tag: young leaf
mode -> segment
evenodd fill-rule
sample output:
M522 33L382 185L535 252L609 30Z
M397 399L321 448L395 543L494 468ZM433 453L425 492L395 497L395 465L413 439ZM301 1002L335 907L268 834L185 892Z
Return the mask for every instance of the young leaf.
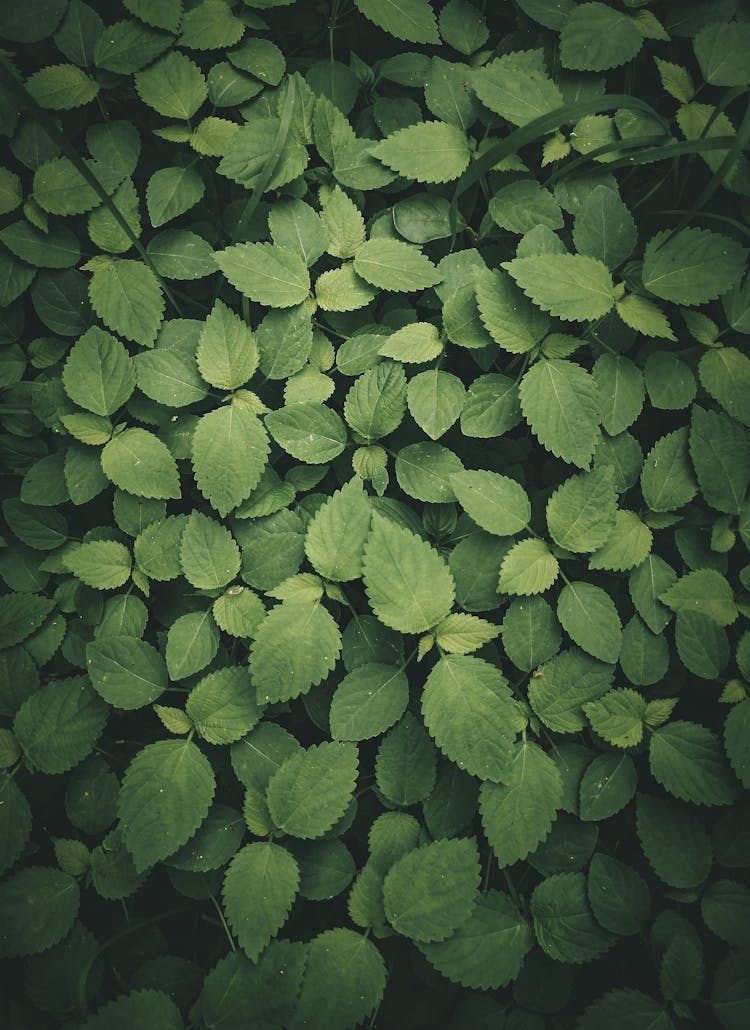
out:
M354 259L354 270L363 280L380 289L397 292L412 292L425 289L440 282L441 276L432 263L417 247L395 240L380 238L371 239L360 247Z
M135 78L135 85L138 95L144 103L165 117L186 120L190 119L200 107L206 98L208 93L206 81L198 66L185 55L178 52L171 52L145 70L138 73Z
M229 531L213 519L197 511L193 511L188 517L182 536L180 547L180 562L184 576L190 584L201 589L214 590L225 586L237 576L241 562L239 549Z
M563 97L558 87L547 74L543 51L539 49L504 54L475 71L472 77L472 84L480 100L490 109L515 125L523 126L563 105ZM517 87L520 80L525 84L521 91Z
M503 559L498 584L498 590L503 593L524 596L544 593L556 580L559 570L559 563L542 540L529 538L514 545Z
M589 373L573 362L559 359L551 359L538 362L525 374L521 382L520 397L522 410L532 430L543 445L554 454L582 468L587 468L600 438L600 406L595 382Z

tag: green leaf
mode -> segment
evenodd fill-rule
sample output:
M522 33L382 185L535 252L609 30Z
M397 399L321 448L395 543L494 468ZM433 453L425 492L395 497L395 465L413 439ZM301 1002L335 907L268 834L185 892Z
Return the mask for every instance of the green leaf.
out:
M192 612L181 616L172 624L168 633L165 656L170 680L177 681L184 679L206 667L216 655L219 643L219 633L210 612Z
M163 740L148 745L136 754L124 774L117 807L124 843L133 857L136 870L142 872L173 853L189 839L207 814L214 795L215 781L211 765L195 744L187 740Z
M683 361L666 351L655 351L649 355L644 369L645 381L652 407L667 410L676 410L688 407L695 397L696 391L696 383L692 371Z
M408 530L379 515L374 515L364 554L363 570L366 593L373 611L385 625L404 633L420 633L432 628L448 614L453 603L455 591L453 579L444 561L431 546Z
M540 596L513 601L507 609L502 626L502 639L503 649L516 667L528 672L547 660L559 651L561 642L560 626L554 613L548 603Z
M498 584L498 590L503 593L522 596L545 593L556 580L559 570L559 562L550 552L546 543L541 540L530 538L513 545L503 559Z
M312 464L323 464L338 456L344 449L347 438L346 428L337 413L323 404L309 402L296 404L272 412L266 417L265 424L272 437L281 447L298 460Z
M701 910L704 921L711 931L731 945L740 948L746 947L748 942L747 930L750 898L750 892L744 884L729 880L720 880L710 885L701 899Z
M441 276L430 260L416 246L383 237L369 240L360 247L354 259L354 269L358 276L379 289L397 292L412 292L426 289L441 281Z
M637 783L637 773L632 759L627 754L607 753L598 756L588 765L582 777L579 792L579 813L582 821L602 821L610 818L627 805L635 794Z
M296 861L286 849L270 842L255 842L245 846L234 857L227 870L223 887L223 900L227 919L244 951L252 961L256 961L267 944L278 932L286 920L299 888L299 869Z
M598 1L577 5L565 21L560 38L560 57L564 68L587 71L600 71L620 66L635 57L643 44L643 37L634 23L622 12L613 10Z
M466 56L471 55L487 41L489 33L484 17L473 5L465 0L449 0L440 13L439 22L440 34L448 44Z
M745 267L746 249L731 238L703 229L687 228L671 236L668 231L659 232L646 244L642 274L643 284L648 291L663 299L690 306L706 303L731 289L741 278Z
M158 403L170 407L184 407L205 399L208 390L198 371L193 349L184 352L176 348L159 347L153 350L142 352L135 356L134 362L138 386L142 393Z
M432 793L436 777L437 752L421 721L408 711L401 719L385 736L378 750L375 769L377 787L387 799L397 805L410 805L426 799Z
M52 680L25 700L16 713L13 730L18 743L30 764L42 773L57 774L66 772L78 764L91 752L107 721L108 709L84 678L77 676L59 680Z
M484 782L480 789L480 810L483 828L499 864L503 868L525 858L548 834L556 817L562 796L562 782L560 774L552 759L534 743L525 741L514 746L510 767L500 783ZM521 809L524 813L523 821L518 818L518 813Z
M750 33L744 24L735 22L722 22L718 19L705 25L693 40L695 55L705 81L715 86L743 86L750 82L750 61L748 61L748 49L750 45Z
M592 373L598 392L603 427L610 436L614 436L629 428L641 412L645 398L643 376L639 368L628 358L621 355L603 354L596 360Z
M654 633L648 629L638 616L634 616L624 627L620 662L621 668L631 683L637 686L652 685L663 679L669 667L669 647L663 635Z
M480 879L479 860L476 843L472 838L437 841L411 851L394 863L384 880L383 895L386 918L395 930L410 939L420 942L442 941L451 935L471 915L477 896Z
M117 259L102 256L94 271L89 287L89 294L93 310L109 329L144 346L152 346L163 317L164 300L159 283L153 271L137 260Z
M111 541L92 541L84 543L67 555L65 561L69 570L85 584L99 590L115 589L129 580L131 569L131 556L125 545Z
M165 993L158 990L149 989L132 992L128 995L121 996L99 1009L95 1016L90 1017L82 1026L87 1030L123 1030L135 1025L158 1025L166 1030L182 1030L183 1022L175 1002Z
M660 596L660 600L674 611L696 613L704 615L722 626L730 625L737 617L737 609L734 602L732 589L725 577L713 569L701 569L682 576Z
M210 673L191 690L185 705L185 710L200 736L211 744L230 744L241 738L255 726L261 717L262 709L258 706L247 669L233 666Z
M614 529L617 509L617 496L613 486L611 470L604 468L576 475L565 480L548 501L546 512L548 529L553 540L561 547L577 553L594 552L605 543Z
M277 308L287 308L298 304L306 299L310 290L310 277L304 262L297 254L282 247L267 243L240 243L213 254L217 265L229 282L244 295L258 303Z
M113 437L104 447L101 457L102 469L109 480L122 490L140 497L159 499L177 498L181 496L179 475L175 461L165 444L153 434L140 428L129 428Z
M710 395L724 408L727 413L746 426L750 425L750 359L735 347L721 347L707 351L700 360L699 375L701 383Z
M502 188L491 198L489 205L489 212L492 219L499 227L521 236L537 226L543 226L550 230L561 229L564 223L561 210L551 193L533 179L522 179Z
M646 504L655 512L668 511L684 506L694 497L698 489L688 455L688 427L682 427L662 437L656 442L646 458L641 475L641 487Z
M358 749L353 743L326 742L296 753L284 761L269 781L266 794L269 810L276 826L285 833L295 837L310 839L321 837L343 816L354 792L358 768Z
M369 662L349 672L337 687L332 700L330 711L330 733L335 740L358 741L378 736L400 719L406 709L409 697L408 681L402 668L375 662Z
M182 515L167 517L151 524L138 535L134 544L134 555L138 568L151 579L159 581L168 581L181 575L181 566L179 560L180 542L187 516Z
M157 170L150 178L146 190L146 203L151 225L156 228L168 222L189 210L202 199L205 189L205 185L196 169L189 167L169 167Z
M386 968L379 951L371 940L349 929L335 928L320 933L309 943L303 985L289 1030L297 1030L317 1024L336 1030L346 1030L359 1024L377 1010L386 986Z
M359 478L355 477L339 491L334 492L319 509L308 527L305 542L305 552L312 565L324 578L339 582L351 581L361 577L364 546L370 529L371 504Z
M598 185L586 197L576 213L573 236L576 249L579 253L600 261L610 269L615 269L630 256L637 242L637 232L634 220L628 209L615 191L603 185Z
M197 487L222 517L247 499L258 485L267 463L269 448L268 438L262 424L256 416L240 404L232 403L208 412L199 419L192 437L192 463Z
M649 754L652 775L668 792L680 800L700 805L716 805L731 804L739 796L726 764L719 739L712 731L696 723L678 720L658 728L651 735Z
M155 701L167 687L167 672L163 658L151 645L135 636L119 635L96 640L86 646L86 667L94 688L103 699L116 708L130 710L140 708Z
M422 698L422 712L427 728L444 754L461 768L483 779L505 781L510 772L513 755L512 746L517 732L514 700L506 679L499 670L482 659L460 655L442 656L427 678Z
M536 887L531 898L531 910L538 943L544 952L555 961L578 964L592 961L611 947L614 939L598 925L590 911L586 889L586 881L583 873L574 872L549 877Z
M523 292L539 307L564 320L583 322L601 318L611 310L615 300L614 289L609 269L598 259L580 254L541 254L531 257L519 257L503 264Z
M589 562L589 568L622 571L641 565L650 550L653 537L651 531L645 526L634 512L620 510L615 513L614 527L604 544L595 551Z
M500 347L513 353L525 353L533 349L548 331L550 319L548 315L533 304L506 273L499 269L479 274L475 287L477 304L482 323L492 338ZM450 298L444 311L445 318L449 309Z
M408 363L421 363L435 359L441 354L442 346L438 330L436 326L428 322L416 322L407 325L387 337L378 352L381 356Z
M466 512L482 529L499 536L515 535L525 529L531 517L531 507L526 493L522 486L514 480L499 474L480 470L459 472L450 477L451 484L459 502Z
M6 775L0 783L0 871L3 875L13 866L24 850L30 835L32 824L32 813L27 799L14 780Z
M748 724L750 724L750 701L744 700L730 710L725 722L724 731L724 744L728 759L740 783L747 789L750 782L750 748L748 748Z
M729 644L726 632L713 618L688 608L678 612L675 629L675 639L678 656L685 667L699 677L709 680L715 680L725 668L729 660L730 654Z
M330 228L312 207L298 199L284 198L275 203L269 212L268 220L272 238L274 244L287 250L298 253L308 267L312 266L326 251L329 243L328 236ZM347 206L352 221L356 219Z
M643 735L643 725L646 713L646 701L637 691L627 688L610 691L599 699L585 704L583 708L594 731L609 743L617 747L626 748L639 744Z
M542 445L557 456L582 468L588 467L600 438L600 411L598 393L594 379L577 364L563 359L550 359L538 362L530 368L521 381L520 400L524 416Z
M464 655L478 650L497 636L499 631L495 625L475 616L462 613L452 613L439 623L435 631L435 639L439 648L449 653Z
M336 185L326 201L321 216L313 215L324 226L324 234L327 238L324 250L333 256L345 259L353 257L365 239L365 227L364 220L357 206L340 187ZM308 212L313 210L307 207Z
M611 597L602 588L583 581L568 583L563 589L558 600L557 615L563 627L573 641L585 651L602 661L613 663L619 658L622 632L620 619Z
M373 148L373 155L401 176L421 182L441 183L458 179L469 163L470 155L467 137L460 127L440 121L416 123L393 133Z
M638 872L630 866L605 854L598 853L593 856L589 869L587 888L588 898L593 912L600 925L610 932L625 936L633 935L642 932L648 920L651 899L648 886ZM625 761L626 755L620 760Z
M703 497L712 508L731 514L738 514L745 497L750 479L750 438L746 430L729 417L721 413L703 409L697 404L692 407L692 414L689 445L690 454Z
M516 126L523 126L562 106L563 98L558 87L547 74L543 49L504 54L474 72L472 76L472 84L478 97L490 109ZM523 82L523 89L518 89L519 82Z
M137 93L144 103L165 117L186 120L190 119L202 105L208 94L206 81L198 66L185 55L175 51L168 54L135 76L135 85Z
M407 402L410 413L415 421L431 440L437 440L454 424L461 414L466 395L466 391L460 379L452 374L435 369L416 374L408 383Z
M651 1030L674 1030L674 1024L661 1003L638 990L629 988L620 988L610 991L591 1005L576 1026L576 1030L594 1030L605 1025L613 1030L638 1030L646 1025Z
M500 891L492 890L480 895L469 919L444 941L420 945L420 949L433 967L450 980L465 987L485 990L501 988L517 977L526 954L530 950L532 939L530 928L508 896Z
M274 608L261 624L252 647L250 661L252 681L256 689L259 702L286 701L304 694L323 680L334 667L340 653L341 639L337 624L319 601L289 600Z
M637 832L645 856L659 878L670 886L682 889L696 887L703 883L708 875L712 864L712 854L709 838L703 825L690 809L670 799L662 799L639 793L637 800Z
M355 0L356 7L363 15L380 28L401 40L417 43L428 43L439 44L440 40L436 19L428 0L387 0L383 3L378 0Z
M99 91L99 84L74 65L70 64L49 65L34 73L26 80L25 88L40 107L53 110L69 110L83 106L91 102Z
M529 698L533 709L544 723L555 732L568 733L580 731L586 725L582 705L606 694L612 683L613 667L602 664L576 648L561 653L545 663L529 683Z
M5 958L38 954L58 943L72 927L78 913L80 896L78 885L73 877L57 869L39 866L34 866L20 870L0 884L0 920L4 929L0 941L0 955Z
M197 511L192 511L187 520L182 536L180 548L180 562L184 576L190 584L200 589L212 590L221 588L234 580L240 569L241 562L239 549L229 530L213 519Z

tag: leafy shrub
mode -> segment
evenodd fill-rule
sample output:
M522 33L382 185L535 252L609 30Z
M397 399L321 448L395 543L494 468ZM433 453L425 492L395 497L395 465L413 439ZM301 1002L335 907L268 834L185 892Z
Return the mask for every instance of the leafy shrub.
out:
M273 1028L598 1028L745 1027L750 1023L749 638L750 302L747 255L750 22L736 0L481 3L419 0L203 0L23 1L1 7L0 127L9 145L0 177L3 513L0 614L0 955L8 962L3 1026Z

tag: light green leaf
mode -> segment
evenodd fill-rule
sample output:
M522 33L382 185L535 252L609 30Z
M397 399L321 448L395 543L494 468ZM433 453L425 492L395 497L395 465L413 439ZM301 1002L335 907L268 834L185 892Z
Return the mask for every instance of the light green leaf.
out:
M403 419L406 407L407 385L403 366L397 362L385 361L363 373L350 389L344 403L344 415L347 422L355 432L369 441L380 439L395 430Z
M746 426L750 426L750 359L735 347L721 347L708 350L700 360L699 369L700 381L709 394L734 418Z
M71 64L58 64L44 67L30 76L26 81L25 88L40 107L53 110L69 110L83 106L92 101L99 91L99 84L92 79L81 69Z
M112 541L91 541L82 544L66 556L65 562L69 570L85 584L99 590L113 589L124 584L130 576L131 568L131 555L123 544Z
M603 427L610 436L614 436L626 430L636 420L642 409L645 398L643 376L639 368L627 357L605 353L596 360L592 373L598 392Z
M488 374L475 379L467 392L460 420L461 431L465 436L485 439L500 436L516 426L522 417L518 397L518 387L514 381L502 375Z
M102 452L101 459L102 468L107 478L122 490L140 497L160 499L180 498L181 494L179 475L175 461L165 444L153 434L140 428L130 428L120 433L107 443Z
M123 840L133 858L136 870L142 872L173 853L190 838L208 812L215 791L215 780L210 764L195 744L187 740L163 740L146 746L136 754L124 774L117 806Z
M353 743L326 742L296 753L285 760L269 781L266 796L273 822L286 834L305 839L319 838L343 816L353 794L358 772L358 749Z
M591 552L602 546L614 529L617 509L617 498L610 469L604 468L570 477L562 483L548 501L546 515L550 535L559 546L577 553Z
M279 152L279 118L248 108L245 123L235 131L229 141L223 158L218 167L218 172L249 190L260 189L266 190L275 189L285 185L303 173L308 161L307 151L292 131L288 134ZM258 39L249 42L272 46L268 41ZM266 181L271 161L273 169L270 179ZM298 255L299 249L296 245L292 252Z
M299 254L307 267L312 266L326 251L328 243L326 225L317 212L307 204L297 198L283 198L275 203L269 212L268 219L269 227L274 245Z
M254 38L246 40L239 46L230 51L228 55L229 59L236 67L253 75L269 85L277 86L281 82L285 69L285 58L277 46L269 40Z
M165 117L186 120L190 119L202 105L208 94L207 83L198 66L185 55L176 51L172 51L143 71L138 72L135 78L136 91L144 103Z
M528 672L549 659L559 651L561 643L561 636L559 623L550 605L542 597L532 597L513 601L506 611L502 626L502 641L503 649L516 667Z
M167 517L149 525L137 536L134 545L134 556L139 569L150 579L158 581L169 581L181 575L181 568L179 560L180 542L187 515Z
M164 659L151 645L135 636L119 635L95 640L86 647L86 666L93 685L99 695L110 704L117 708L130 710L140 708L155 701L167 687L167 674Z
M616 747L626 748L639 744L643 735L643 728L646 712L646 702L640 693L629 688L611 690L601 698L585 704L583 708L590 723L595 732L609 743Z
M669 511L687 504L695 495L698 489L688 455L688 427L682 427L660 438L654 445L645 460L641 476L641 487L646 504L655 512Z
M547 254L518 258L503 264L523 292L539 307L564 320L571 321L589 321L603 317L610 311L614 303L614 288L609 270L600 260L580 254Z
M242 405L233 403L208 412L199 419L192 436L192 463L197 487L222 517L246 500L257 486L267 463L269 448L267 435L259 419Z
M195 168L187 167L170 167L158 169L150 178L146 190L146 203L151 225L156 228L188 211L200 201L205 191L205 184Z
M617 661L620 652L622 631L620 619L612 599L602 588L588 582L580 581L567 584L563 589L558 600L557 613L560 622L573 641L585 651L604 662L613 663Z
M512 747L517 731L514 700L506 679L499 670L482 659L460 655L442 656L428 677L422 698L422 711L426 726L444 754L461 768L483 779L505 781L510 773L513 756Z
M439 44L440 40L436 19L428 0L355 0L356 6L361 13L378 27L399 39L415 43L428 43Z
M695 397L696 391L695 377L687 364L668 351L653 351L647 358L644 370L645 382L651 404L655 408L665 410L677 410L688 407Z
M338 268L323 272L316 281L315 288L316 301L321 310L339 312L352 311L367 306L377 295L377 290L355 274L353 262L347 262Z
M373 611L385 625L404 633L420 633L432 628L448 614L454 599L454 582L445 562L431 546L408 530L379 515L373 515L371 531L365 546L363 569L366 593Z
M615 269L629 257L637 243L637 230L631 214L616 192L603 185L598 185L586 197L576 213L573 236L577 252L596 259L611 269Z
M184 351L177 348L159 347L137 354L133 360L139 389L149 398L168 407L184 407L204 399L208 391L206 386L198 372L193 349Z
M508 477L485 471L462 471L451 476L450 481L457 498L467 514L483 529L498 536L508 536L521 532L527 525L531 516L531 506L525 491L521 485Z
M459 178L469 163L470 155L467 137L460 127L440 121L416 123L395 132L373 148L373 155L400 175L421 182L446 182Z
M226 872L222 893L227 919L241 946L254 963L268 943L278 932L286 920L299 888L299 866L288 850L272 842L255 842L245 846L235 855Z
M660 298L689 306L695 306L712 300L731 289L741 278L745 268L746 249L733 239L704 229L686 228L673 235L665 230L656 234L646 245L642 273L643 284L647 290Z
M170 628L168 634L165 655L169 676L172 681L182 680L203 669L212 661L217 652L219 644L219 633L209 610L205 612L191 612L177 618Z
M651 772L656 780L671 794L680 800L700 805L719 805L730 804L740 796L726 763L719 738L710 730L699 724L678 719L660 727L651 734L649 752Z
M430 369L415 376L408 382L407 401L410 413L415 421L431 440L436 440L448 430L460 416L466 396L466 391L460 379L452 374L435 369Z
M190 49L209 50L228 47L238 42L245 30L244 22L234 14L225 0L204 0L185 12L181 25L179 44Z
M616 311L620 318L626 325L647 337L663 338L674 341L676 338L665 314L657 304L648 298L635 294L628 294L616 302Z
M16 713L13 725L13 731L27 761L40 772L50 774L64 773L80 763L92 750L107 721L108 708L82 675L59 680L52 680L26 699Z
M618 510L615 516L614 528L605 542L593 553L589 562L589 569L602 570L626 571L642 564L650 550L653 537L651 531L633 511Z
M383 237L369 240L360 247L354 259L354 271L367 282L380 289L396 292L412 292L426 289L441 281L440 274L427 256L422 253L417 246Z
M270 413L266 418L265 424L272 437L281 447L298 460L311 464L323 464L338 456L344 449L347 438L346 428L337 413L323 404L307 402L292 405Z
M559 88L548 76L543 51L539 49L505 54L475 71L472 77L472 84L479 99L490 109L515 125L522 126L562 106L563 98ZM523 82L523 88L518 87Z
M672 800L639 794L637 800L637 832L645 856L659 878L670 886L681 889L697 887L704 882L709 873L712 863L712 854L710 840L702 823L688 807Z
M502 593L522 596L540 594L546 592L556 580L559 570L559 562L550 552L546 543L541 540L530 538L514 544L503 559L497 589Z
M490 216L499 227L518 235L523 235L537 226L543 226L551 230L560 229L564 224L562 213L552 194L533 179L520 179L500 189L491 199L489 205Z
M89 294L93 310L109 329L144 346L151 346L156 338L164 311L164 300L159 282L151 269L138 261L100 256L89 285Z
M501 868L506 867L527 856L548 834L556 817L562 796L562 779L554 761L534 743L526 741L515 746L510 767L501 783L484 782L480 789L480 809L482 825ZM522 820L517 816L521 810L524 814Z
M706 616L721 626L729 625L735 621L738 613L734 601L732 589L726 578L714 569L699 569L683 576L660 595L660 600L674 611L696 613Z
M346 1030L359 1024L377 1010L386 986L386 968L380 953L372 940L349 929L335 928L320 934L309 943L303 985L289 1030L300 1030L318 1024L334 1030Z
M587 468L600 438L600 409L597 387L592 376L575 363L562 359L550 359L536 362L523 377L520 388L520 402L525 418L543 446L559 457L582 468Z
M587 71L600 71L620 66L634 58L641 48L644 39L637 27L624 13L614 10L600 2L577 4L564 23L560 38L560 57L564 68Z
M531 897L531 909L538 943L544 952L555 961L576 964L592 961L612 946L613 938L597 924L590 910L586 890L586 881L583 873L568 873L549 877L536 887Z
M717 510L731 514L739 514L750 480L750 437L745 429L723 413L706 410L696 404L692 408L689 448L691 457L701 491L707 503Z
M183 573L190 584L200 589L214 590L225 586L237 576L241 565L239 549L227 528L199 511L192 511L187 520L183 533L180 548L180 561Z
M213 249L206 239L191 231L179 229L168 229L151 238L146 249L148 257L156 272L165 278L180 280L195 280L215 273L215 263L213 259Z
M71 929L78 913L80 897L79 887L74 878L61 870L39 866L32 866L18 871L0 884L0 919L4 931L0 940L0 955L4 958L39 954L58 943Z
M362 574L362 562L364 547L370 528L371 504L359 478L355 477L339 491L334 492L318 510L308 528L305 543L305 549L308 559L321 576L327 579L342 582L358 579Z
M434 968L450 980L465 987L485 990L501 988L517 977L526 954L530 950L533 940L530 928L508 896L501 891L491 890L480 895L469 919L444 941L420 945L420 950Z
M463 613L452 613L440 622L435 630L435 639L437 644L442 650L451 654L466 655L478 650L497 636L499 631L498 627L478 617Z
M350 671L339 684L333 697L330 710L330 723L331 735L334 739L359 741L379 736L404 715L409 698L409 686L407 678L402 668L370 661Z
M288 600L274 608L260 625L251 651L250 666L252 679L260 703L290 700L304 694L327 677L334 667L340 653L341 639L337 624L319 601Z
M409 852L393 864L384 880L383 895L386 918L395 930L410 939L420 942L443 941L471 916L477 897L480 878L479 860L476 843L472 838L436 841Z
M310 278L304 261L294 252L270 243L240 243L215 253L214 257L218 266L228 281L244 295L261 304L276 308L288 308L303 302L310 292Z
M328 238L324 250L335 257L345 259L353 257L365 240L365 227L364 220L357 206L339 186L335 186L329 197L326 199L321 218L323 226Z
M550 320L548 315L533 304L506 273L499 269L479 275L476 284L476 297L481 320L490 335L500 347L513 353L525 353L533 348L547 333Z

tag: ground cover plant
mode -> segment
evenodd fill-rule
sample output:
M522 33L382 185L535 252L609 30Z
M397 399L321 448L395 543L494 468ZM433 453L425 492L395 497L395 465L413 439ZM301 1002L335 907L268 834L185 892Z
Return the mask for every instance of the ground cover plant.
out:
M0 1022L9 1028L393 1028L629 1030L750 1026L750 631L750 500L750 279L746 278L750 174L750 22L745 2L304 0L23 0L0 10L0 447L3 465L0 577L0 954L4 967Z

